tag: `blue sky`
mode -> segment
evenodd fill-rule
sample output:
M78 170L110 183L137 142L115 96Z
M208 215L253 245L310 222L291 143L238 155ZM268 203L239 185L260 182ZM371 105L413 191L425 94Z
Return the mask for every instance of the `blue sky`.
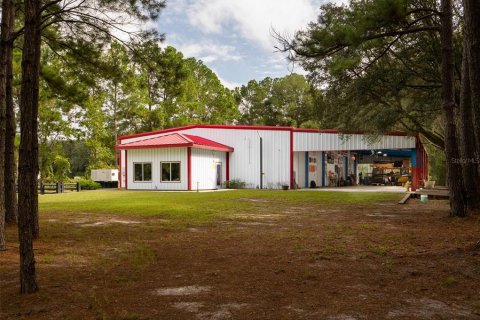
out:
M165 45L172 45L189 57L200 59L218 75L223 84L231 88L247 83L251 79L259 80L268 77L281 77L292 72L293 66L286 61L284 54L275 51L275 41L272 36L272 28L283 34L293 35L296 30L305 28L310 21L315 20L319 12L319 7L327 0L167 0L167 7L162 14L158 23L159 31L166 34ZM301 69L295 66L294 72L302 73Z

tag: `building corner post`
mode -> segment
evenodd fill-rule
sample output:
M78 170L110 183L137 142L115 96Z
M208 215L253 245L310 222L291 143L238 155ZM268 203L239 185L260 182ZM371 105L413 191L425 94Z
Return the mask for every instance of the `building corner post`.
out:
M125 169L124 167L125 173L125 190L128 190L128 151L129 150L125 149Z
M293 142L294 136L294 129L292 128L290 128L290 169L290 189L294 189L294 167L293 163L294 157L294 140Z
M229 156L230 158L230 152L227 151L226 154L226 186L228 187L230 179L230 161Z
M191 189L191 175L192 177L191 170L191 164L191 147L187 147L187 188L189 192Z
M308 188L309 186L309 153L307 152L305 152L305 188Z

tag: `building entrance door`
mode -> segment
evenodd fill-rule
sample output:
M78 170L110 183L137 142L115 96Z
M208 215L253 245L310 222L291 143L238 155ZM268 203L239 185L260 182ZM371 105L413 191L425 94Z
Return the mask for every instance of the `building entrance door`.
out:
M216 184L217 188L221 188L222 184L222 163L216 163Z

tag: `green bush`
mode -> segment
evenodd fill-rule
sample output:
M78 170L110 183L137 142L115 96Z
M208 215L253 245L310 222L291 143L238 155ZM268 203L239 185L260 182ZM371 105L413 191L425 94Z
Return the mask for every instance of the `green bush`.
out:
M436 185L442 186L446 186L446 163L445 156L443 151L439 149L427 144L426 146L429 158L429 180L434 180Z
M52 166L54 175L54 178L56 182L68 182L69 180L68 176L71 172L71 167L69 159L67 157L60 155L56 155Z
M95 190L101 188L101 187L100 183L87 179L81 179L76 181L79 182L82 190Z
M244 189L246 186L246 182L243 181L239 179L232 179L234 180L226 181L223 184L224 188L231 189Z

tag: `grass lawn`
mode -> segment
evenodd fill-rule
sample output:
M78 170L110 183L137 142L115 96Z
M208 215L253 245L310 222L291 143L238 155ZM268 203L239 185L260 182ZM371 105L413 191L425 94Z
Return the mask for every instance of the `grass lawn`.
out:
M305 192L293 192L262 190L245 190L214 192L180 192L120 191L113 190L109 191L86 191L79 193L50 194L40 196L40 212L64 212L77 213L81 212L124 215L134 217L160 217L171 219L176 222L197 223L230 216L241 210L254 210L258 202L254 200L273 202L279 205L311 205L321 203L325 206L339 204L373 204L377 201L394 201L399 199L399 194L385 193L380 194L372 193Z
M41 238L34 243L40 292L23 297L18 294L18 245L16 227L7 227L8 251L0 253L0 319L438 319L480 319L480 249L476 244L480 237L480 225L478 216L462 219L448 218L448 204L443 201L430 201L426 205L414 200L406 205L396 204L403 194L385 193L356 193L244 190L206 193L121 191L107 190L40 195L40 218Z

